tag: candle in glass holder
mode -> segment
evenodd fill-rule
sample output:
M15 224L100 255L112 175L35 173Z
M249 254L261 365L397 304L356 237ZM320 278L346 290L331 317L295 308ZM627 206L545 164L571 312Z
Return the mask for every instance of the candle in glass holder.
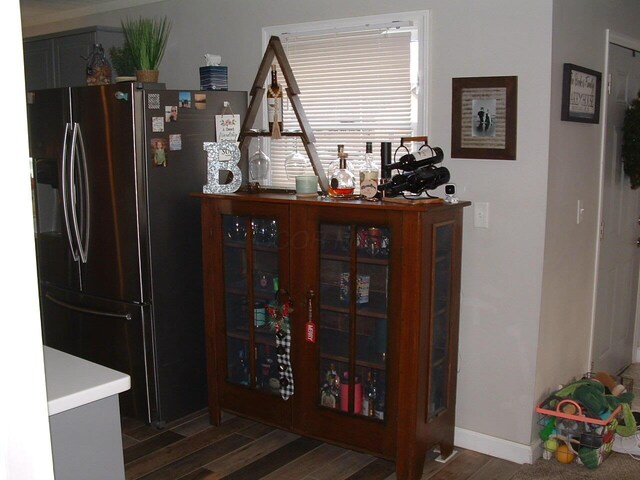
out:
M295 177L296 185L296 193L300 195L313 195L317 194L318 177L315 175L303 175Z

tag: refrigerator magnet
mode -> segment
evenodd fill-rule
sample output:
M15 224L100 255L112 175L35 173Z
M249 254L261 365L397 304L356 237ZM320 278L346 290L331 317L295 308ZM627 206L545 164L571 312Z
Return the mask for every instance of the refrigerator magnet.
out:
M178 96L179 100L179 107L182 108L191 108L191 92L185 91L181 91Z
M154 166L167 167L166 139L162 138L152 138L150 141L151 145L152 157L152 162Z
M165 106L165 122L167 123L172 122L176 122L178 119L178 107L176 106Z
M152 132L164 132L164 118L162 117L152 117Z
M195 104L195 108L198 110L205 110L206 108L206 94L196 93L194 95Z
M150 92L147 96L147 105L149 109L160 109L160 95L156 93L152 94Z
M169 137L169 149L170 151L174 151L181 150L182 148L181 138L181 134L170 134Z

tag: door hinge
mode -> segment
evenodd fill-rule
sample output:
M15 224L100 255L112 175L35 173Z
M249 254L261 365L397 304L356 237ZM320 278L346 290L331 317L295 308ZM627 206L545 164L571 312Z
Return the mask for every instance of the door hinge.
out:
M611 93L612 83L612 74L610 73L608 74L607 83L607 92L610 96Z
M604 221L602 221L600 222L599 233L599 238L602 240L604 237Z

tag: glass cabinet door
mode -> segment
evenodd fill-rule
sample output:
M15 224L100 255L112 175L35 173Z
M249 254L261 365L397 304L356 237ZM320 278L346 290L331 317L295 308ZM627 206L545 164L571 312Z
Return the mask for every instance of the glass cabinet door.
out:
M386 354L388 346L387 337L389 270L389 258L391 242L390 230L384 226L320 224L319 301L319 355L318 402L321 407L378 421L385 419L385 408L387 367Z
M448 408L447 393L449 389L449 361L451 290L451 283L453 252L453 222L435 226L433 251L434 259L434 273L432 307L432 316L429 382L428 419L433 418Z
M279 396L280 383L276 353L275 332L272 330L266 308L274 299L279 287L279 258L278 249L279 243L278 222L275 218L227 215L223 215L223 263L227 364L227 382L245 386Z

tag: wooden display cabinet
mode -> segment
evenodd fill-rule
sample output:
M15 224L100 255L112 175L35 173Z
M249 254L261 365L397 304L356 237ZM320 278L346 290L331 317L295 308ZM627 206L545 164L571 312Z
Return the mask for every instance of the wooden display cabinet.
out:
M427 450L438 444L444 457L452 453L454 432L462 227L463 202L455 205L441 204L416 205L297 198L290 194L257 194L201 195L206 333L211 423L219 425L222 410L396 461L398 479L420 479ZM264 307L280 289L289 292L294 310L290 317L292 337L291 355L295 392L286 402L279 396L275 336L266 323ZM310 320L316 328L315 342L308 341L305 330ZM369 393L375 379L375 395Z

